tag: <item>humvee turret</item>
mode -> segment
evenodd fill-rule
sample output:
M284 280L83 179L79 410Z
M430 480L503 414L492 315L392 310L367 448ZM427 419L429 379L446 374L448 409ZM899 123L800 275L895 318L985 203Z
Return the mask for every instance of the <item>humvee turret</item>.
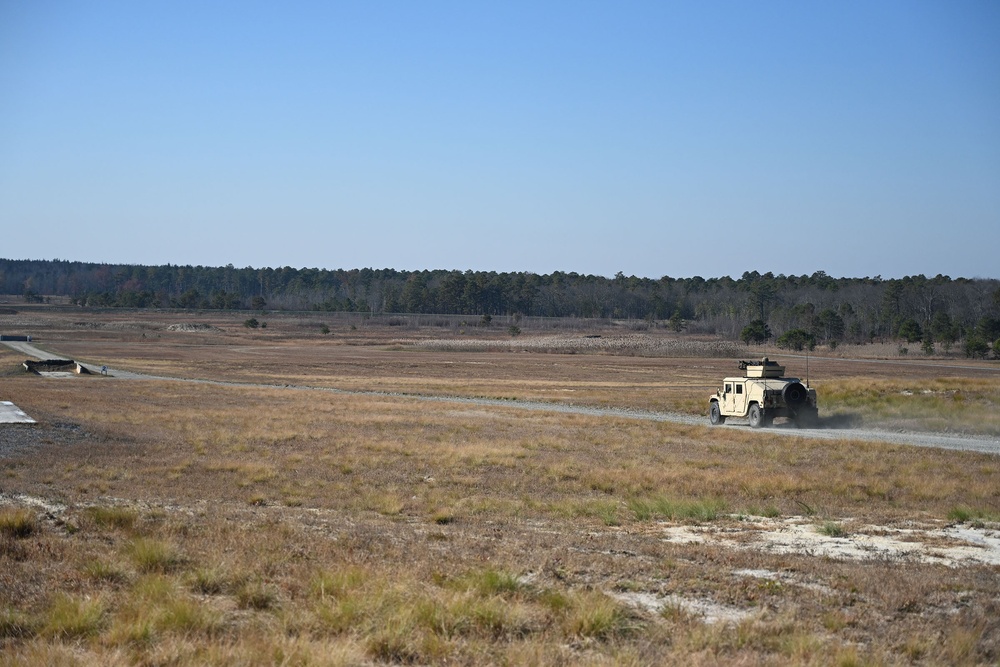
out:
M729 377L724 379L722 388L710 397L709 417L713 425L723 424L727 417L747 418L751 427L756 428L770 425L776 417L791 418L799 427L815 425L818 416L816 391L803 384L798 378L784 377L785 368L765 357L760 361L741 361L739 366L744 372L743 377Z

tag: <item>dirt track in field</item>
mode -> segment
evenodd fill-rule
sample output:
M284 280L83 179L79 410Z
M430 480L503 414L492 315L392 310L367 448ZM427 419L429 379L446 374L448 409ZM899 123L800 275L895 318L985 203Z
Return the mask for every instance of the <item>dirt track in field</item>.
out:
M501 407L600 416L648 420L698 426L707 425L707 419L681 413L609 407L599 407L530 400L506 400L477 397L447 396L391 391L374 391L295 384L277 384L160 376L108 368L105 373L114 378L128 380L156 380L267 388L282 387L291 390L323 391L355 395L379 395L405 397L415 400L469 404L481 407ZM1000 438L925 432L900 432L852 426L848 419L824 418L819 428L803 429L791 424L778 424L760 432L769 435L834 440L847 439L970 451L1000 455ZM4 341L5 345L26 355L42 359L64 358L54 352L42 350L29 343ZM715 428L749 429L748 424L731 419L729 424ZM891 362L916 367L926 366L929 372L938 367L930 364ZM102 374L102 366L85 364L92 373ZM850 364L861 360L837 359L824 362Z

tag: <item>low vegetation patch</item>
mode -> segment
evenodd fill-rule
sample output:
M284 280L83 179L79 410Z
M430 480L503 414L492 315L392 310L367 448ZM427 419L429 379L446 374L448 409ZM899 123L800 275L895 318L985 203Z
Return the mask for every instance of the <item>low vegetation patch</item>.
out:
M978 508L972 508L965 506L957 506L948 511L947 516L949 520L961 523L972 522L986 522L1000 524L1000 511L990 509Z
M629 501L629 508L637 520L644 521L654 520L697 521L713 521L722 513L726 511L726 503L720 499L694 500L678 500L662 497L658 497L633 499Z
M75 596L59 593L43 615L40 634L47 637L61 639L76 639L96 635L106 623L106 604L100 597L95 598Z
M126 508L111 506L94 506L86 508L84 514L97 528L108 529L114 529L127 531L132 530L136 523L138 518L138 513L134 510Z
M0 535L5 535L12 538L22 539L28 537L37 530L37 521L35 513L25 508L4 508L0 510Z
M879 425L923 431L954 432L1000 436L1000 384L996 380L942 377L931 379L873 379L824 380L818 385L821 399L821 414L849 413L858 417L867 425Z
M271 384L266 386L88 378L56 382L10 374L3 386L36 415L82 434L67 447L55 427L30 431L38 440L7 458L0 535L0 652L14 664L659 664L991 664L996 661L999 584L989 563L945 558L951 551L978 553L972 539L991 539L1000 466L995 455L863 442L845 430L839 439L815 440L736 427L713 428L597 414L522 409L515 401L492 405L412 400L395 394L490 396L592 405L703 412L706 392L735 369L732 359L705 354L697 359L589 350L433 352L403 339L366 337L367 325L359 315L355 332L332 319L328 337L305 314L297 326L269 313L267 331L242 327L243 314L212 314L215 332L171 332L171 345L150 345L100 329L77 351L172 375ZM888 423L910 424L886 406L914 399L982 405L989 411L993 389L971 377L942 386L924 376L900 380L898 396L873 392L856 405L826 373L832 410L854 411ZM532 340L530 325L514 340L497 321L474 330L516 347ZM906 549L920 539L914 524L938 528L919 558ZM383 392L364 395L301 389L308 386ZM432 337L409 326L395 328L394 336ZM961 388L965 397L923 394ZM865 548L869 544L892 543L893 552Z
M420 341L415 344L422 349L441 351L470 352L515 351L567 354L577 353L676 358L703 357L736 358L746 353L746 347L736 342L717 340L701 340L686 338L639 335L612 335L598 336L574 335L522 337L520 327L511 326L509 339L444 339Z
M138 570L145 573L156 572L171 572L185 561L173 545L163 540L147 537L141 537L133 540L126 546L126 553Z
M848 536L847 532L841 523L833 521L826 521L818 527L818 531L822 534L831 537L838 538Z

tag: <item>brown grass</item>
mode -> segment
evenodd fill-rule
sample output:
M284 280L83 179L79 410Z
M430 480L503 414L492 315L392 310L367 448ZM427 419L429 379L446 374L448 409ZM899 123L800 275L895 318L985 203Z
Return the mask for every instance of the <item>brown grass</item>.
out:
M815 441L758 432L376 396L274 388L86 378L61 381L8 373L2 395L39 420L35 446L2 454L3 516L30 515L33 529L24 535L0 532L0 662L12 664L75 663L96 664L484 664L993 664L1000 655L1000 587L994 568L932 566L897 560L851 562L662 540L661 520L738 528L740 514L798 515L809 508L824 529L848 532L851 526L954 520L957 507L971 517L997 516L1000 466L995 456L842 440ZM92 339L51 347L114 366L116 345L138 364L211 378L278 381L287 370L302 384L546 399L647 407L704 392L707 379L729 373L727 361L542 354L427 352L342 344L291 332L269 321L268 335L226 332L212 345L191 345L161 329L141 329L147 340L100 328ZM660 612L632 606L615 596L624 591L660 600L689 599L740 611L742 620L714 624L676 604ZM800 584L752 579L733 572L762 569L785 573ZM67 509L37 510L13 494L61 502ZM0 369L15 366L19 357L0 347ZM969 379L967 391L989 391Z

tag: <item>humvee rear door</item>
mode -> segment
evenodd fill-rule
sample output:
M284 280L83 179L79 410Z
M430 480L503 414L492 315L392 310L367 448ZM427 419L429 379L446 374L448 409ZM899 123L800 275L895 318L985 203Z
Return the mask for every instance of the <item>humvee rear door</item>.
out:
M742 415L746 410L746 402L747 396L745 392L745 383L741 382L735 382L734 386L732 410L733 413Z

